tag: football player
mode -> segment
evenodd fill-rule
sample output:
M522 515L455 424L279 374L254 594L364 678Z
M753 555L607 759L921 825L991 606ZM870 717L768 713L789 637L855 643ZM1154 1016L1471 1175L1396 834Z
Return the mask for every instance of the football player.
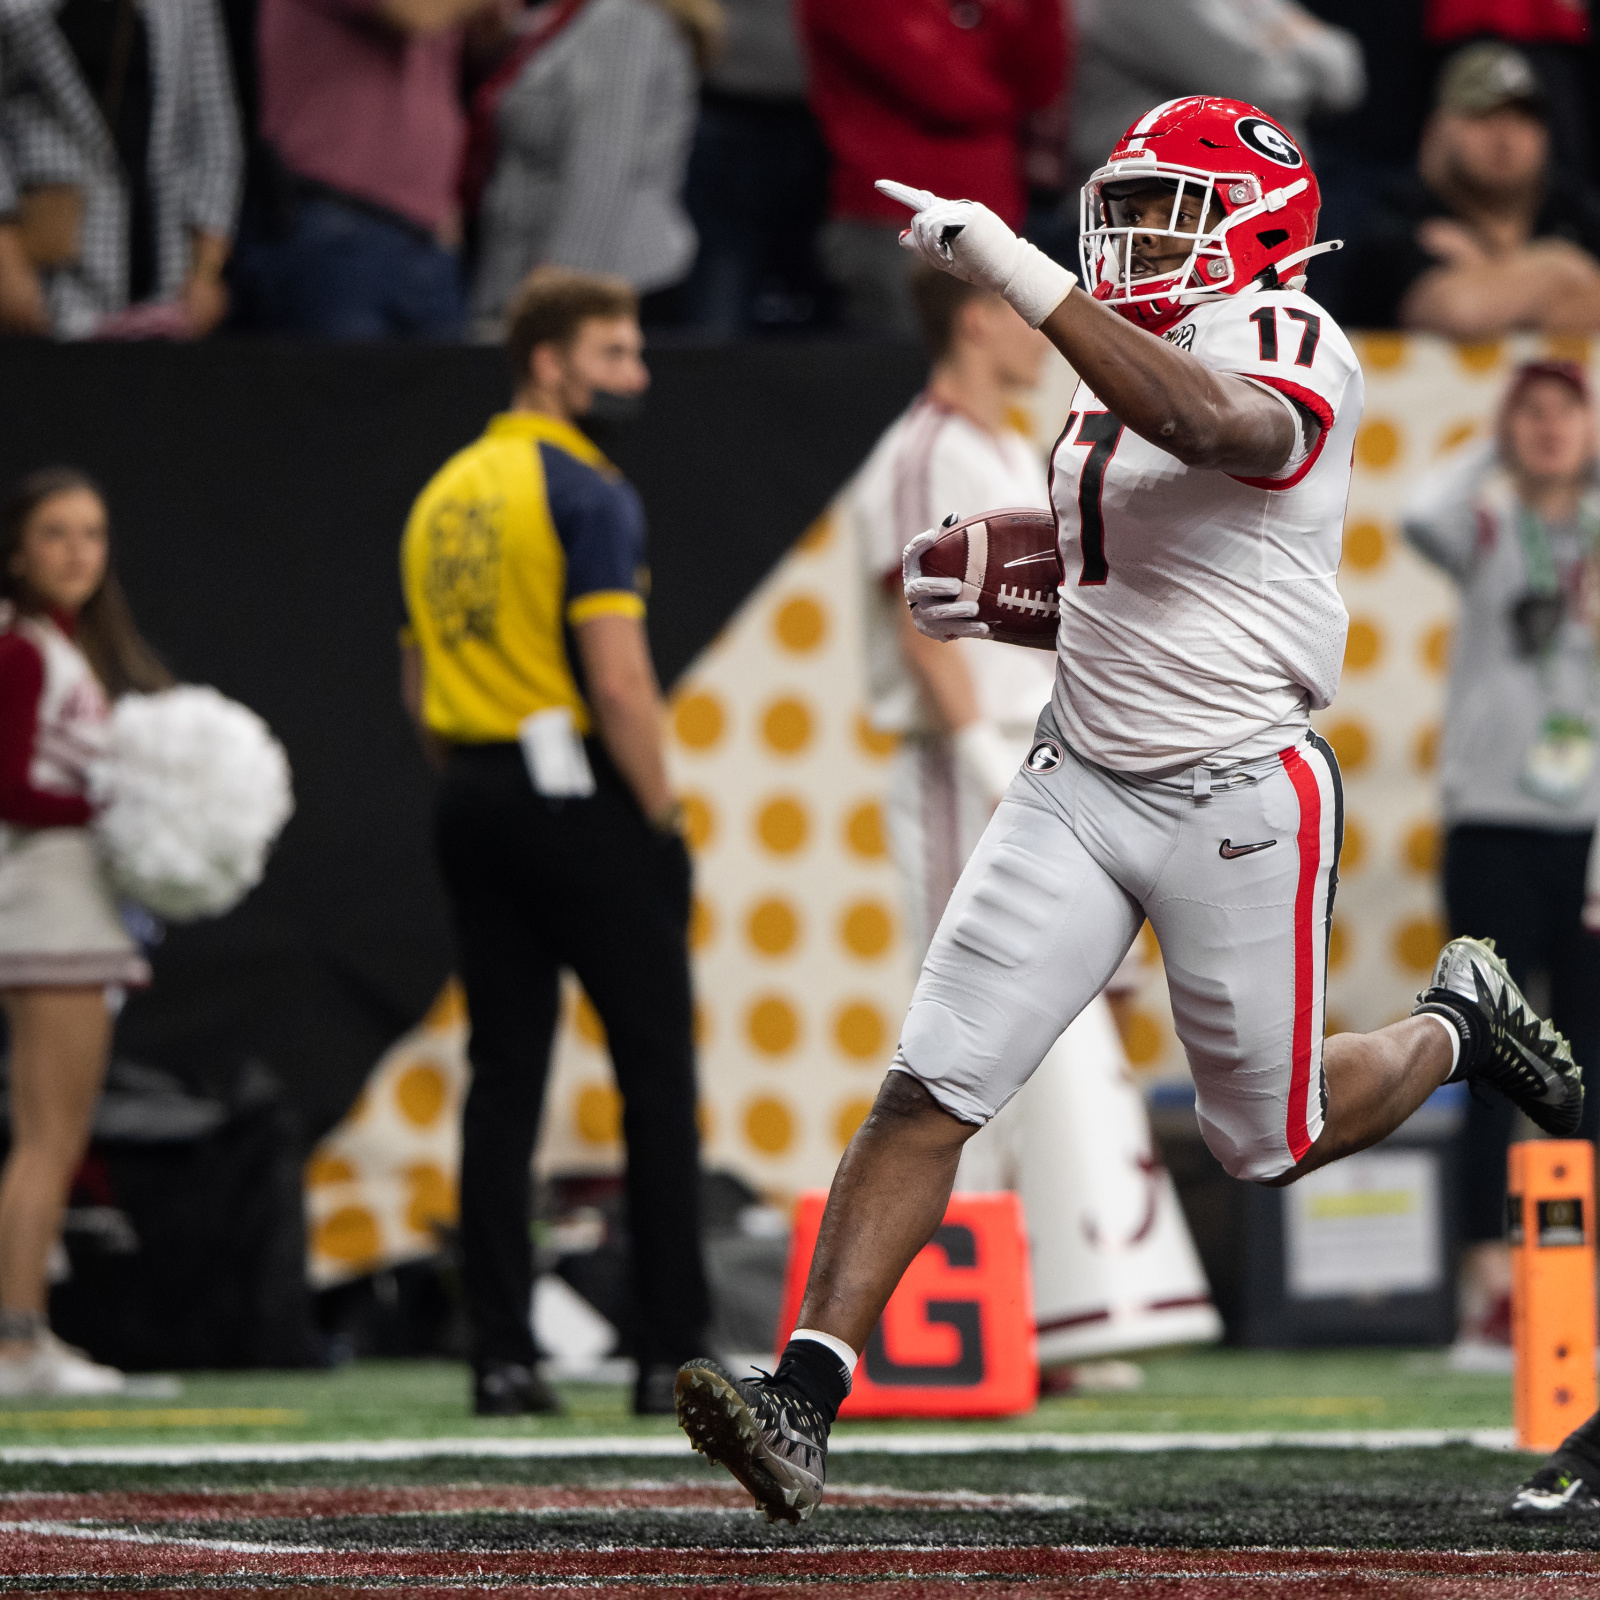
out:
M1039 452L1013 423L1017 393L1036 387L1049 344L998 295L923 263L911 275L912 297L933 362L925 389L882 435L840 500L861 567L869 716L874 728L899 735L886 795L890 841L902 884L907 946L919 968L957 879L1029 748L1039 710L1051 696L1056 658L1051 651L967 638L941 643L917 630L902 589L905 546L934 522L980 508L1049 506L1047 476ZM1204 1277L1170 1185L1152 1174L1152 1143L1143 1096L1133 1082L1108 1002L1096 997L1048 1052L1023 1090L963 1148L954 1188L969 1191L1014 1190L1022 1200L1029 1238L1033 1308L1046 1387L1111 1377L1126 1365L1078 1370L1076 1358L1214 1338L1220 1333ZM1134 1243L1098 1251L1098 1229L1130 1212ZM1110 1272L1119 1291L1103 1311Z
M1336 690L1347 624L1335 579L1363 381L1349 340L1302 288L1320 206L1316 180L1293 138L1251 105L1191 96L1156 107L1130 129L1083 189L1082 286L981 206L889 185L916 212L903 240L921 259L995 290L1057 346L1082 379L1053 458L1051 486L1063 560L1056 684L1031 750L958 882L924 963L891 1072L836 1172L796 1330L773 1376L738 1384L708 1361L679 1369L677 1415L694 1443L747 1486L770 1517L800 1521L822 1496L827 1437L860 1349L900 1276L940 1223L963 1142L1013 1096L1069 1021L1104 984L1147 916L1159 941L1205 1142L1234 1177L1280 1186L1386 1137L1445 1081L1481 1079L1498 1087L1549 1132L1570 1134L1581 1115L1582 1083L1565 1040L1530 1008L1487 942L1452 939L1411 1017L1371 1034L1322 1037L1326 946L1342 827L1342 790L1333 754L1307 720ZM904 568L916 624L936 637L982 636L986 627L953 581L922 576L918 557L936 530L911 543Z

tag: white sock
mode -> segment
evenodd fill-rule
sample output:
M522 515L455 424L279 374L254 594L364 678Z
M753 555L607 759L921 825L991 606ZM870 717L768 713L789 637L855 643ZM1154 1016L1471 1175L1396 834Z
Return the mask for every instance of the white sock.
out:
M859 1358L856 1351L843 1341L827 1333L812 1329L798 1328L790 1335L790 1341L807 1340L819 1343L832 1352L841 1363L845 1373L848 1388Z
M1462 1042L1459 1030L1444 1016L1437 1012L1422 1012L1420 1014L1438 1023L1444 1030L1450 1042L1451 1052L1451 1063L1450 1076L1454 1074L1459 1064Z

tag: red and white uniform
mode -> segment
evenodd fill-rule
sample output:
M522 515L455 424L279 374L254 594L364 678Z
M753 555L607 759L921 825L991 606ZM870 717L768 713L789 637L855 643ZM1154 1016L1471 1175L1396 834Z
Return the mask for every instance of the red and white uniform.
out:
M958 876L992 815L997 793L982 793L959 766L903 656L900 628L905 613L901 569L903 551L913 537L952 514L963 516L1005 505L1045 508L1049 503L1045 468L1033 444L1013 428L992 434L951 408L922 395L887 429L846 491L842 505L857 549L862 586L869 719L876 730L900 735L889 786L888 809L891 839L904 884L907 940L919 963ZM946 646L959 652L973 682L982 718L1015 745L1018 765L1055 680L1055 662L1046 651L961 639Z
M0 616L0 986L145 985L150 967L122 925L98 855L88 794L90 766L104 753L109 712L106 696L86 657L71 640L72 618L12 615Z
M1058 728L1077 753L1116 771L1146 773L1267 754L1292 743L1307 727L1307 712L1329 704L1339 679L1348 620L1336 583L1355 435L1363 408L1363 381L1356 355L1334 320L1304 293L1280 290L1227 297L1196 306L1165 336L1214 370L1239 374L1299 403L1322 424L1310 453L1277 479L1246 479L1191 467L1117 424L1085 383L1073 396L1071 419L1052 456L1051 493L1060 528L1065 580L1061 590L1060 669L1052 703Z
M1332 751L1309 731L1308 710L1327 704L1337 685L1347 621L1334 581L1363 383L1351 346L1329 316L1303 293L1248 291L1192 307L1163 335L1215 370L1240 374L1298 402L1323 425L1272 480L1194 469L1121 427L1083 384L1051 465L1065 571L1056 688L1029 756L953 893L925 962L896 1057L957 1117L985 1123L1022 1087L1057 1036L1105 985L1147 916L1161 945L1176 1025L1195 1079L1199 1123L1210 1147L1233 1176L1261 1180L1281 1175L1307 1152L1323 1126L1322 1034L1326 947L1342 828L1342 796Z
M72 619L46 616L15 616L0 637L0 822L23 827L87 826L92 817L87 795L89 765L103 753L109 709L104 691L84 655L71 641Z

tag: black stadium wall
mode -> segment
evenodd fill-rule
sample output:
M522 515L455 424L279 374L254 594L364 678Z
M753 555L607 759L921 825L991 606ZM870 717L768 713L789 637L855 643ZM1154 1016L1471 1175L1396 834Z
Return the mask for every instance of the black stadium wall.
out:
M265 1063L286 1085L309 1141L340 1116L378 1054L425 1010L451 967L447 914L428 851L431 780L397 701L398 540L410 501L434 470L506 402L504 359L496 349L219 342L201 345L0 345L0 481L54 462L83 466L105 486L113 517L114 557L142 628L181 679L209 683L260 711L287 746L298 806L260 888L228 918L170 930L154 957L155 985L129 1003L119 1026L118 1052L220 1089L249 1061ZM651 525L653 651L664 682L671 684L825 504L922 379L920 353L894 344L819 343L660 348L649 353L654 382L642 416L600 440L642 490Z

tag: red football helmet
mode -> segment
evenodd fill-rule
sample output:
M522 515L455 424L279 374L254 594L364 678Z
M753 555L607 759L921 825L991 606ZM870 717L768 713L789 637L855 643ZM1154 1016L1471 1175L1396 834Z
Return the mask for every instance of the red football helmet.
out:
M1130 320L1159 334L1177 322L1196 301L1239 292L1263 277L1266 284L1298 287L1305 281L1297 269L1309 256L1340 247L1338 243L1314 244L1321 192L1303 152L1279 125L1246 102L1194 95L1158 105L1125 133L1104 165L1087 180L1081 196L1080 255L1086 288ZM1190 249L1178 269L1137 276L1134 271L1134 237L1181 239ZM1172 193L1171 211L1165 227L1130 222L1119 204L1130 192L1155 183ZM1186 200L1191 216L1179 225Z

